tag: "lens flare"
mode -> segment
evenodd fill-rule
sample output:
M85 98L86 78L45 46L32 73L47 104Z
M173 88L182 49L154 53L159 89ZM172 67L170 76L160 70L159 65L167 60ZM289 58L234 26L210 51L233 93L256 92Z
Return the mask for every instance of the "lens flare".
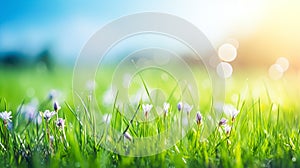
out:
M277 64L281 67L283 71L287 71L287 70L289 67L289 63L288 59L284 57L281 57L277 59L276 64Z
M274 80L278 80L282 78L284 70L283 69L280 65L276 64L274 64L270 66L269 71L269 76Z
M231 61L235 60L235 59L237 56L237 49L232 44L226 43L222 45L221 45L218 50L218 55L220 59L227 62L231 62Z
M222 62L218 64L217 69L217 73L220 77L224 78L228 78L231 77L233 70L232 66L231 65L231 64L224 62Z

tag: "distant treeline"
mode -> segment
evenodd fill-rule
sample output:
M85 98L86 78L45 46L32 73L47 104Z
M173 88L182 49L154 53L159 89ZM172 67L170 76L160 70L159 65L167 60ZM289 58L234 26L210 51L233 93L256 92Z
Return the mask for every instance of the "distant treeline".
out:
M24 54L18 51L12 51L0 53L0 67L8 67L17 68L34 66L40 64L44 64L47 69L47 70L51 71L53 69L53 65L54 61L53 57L51 53L48 49L46 49L42 51L37 55L36 56L28 55Z

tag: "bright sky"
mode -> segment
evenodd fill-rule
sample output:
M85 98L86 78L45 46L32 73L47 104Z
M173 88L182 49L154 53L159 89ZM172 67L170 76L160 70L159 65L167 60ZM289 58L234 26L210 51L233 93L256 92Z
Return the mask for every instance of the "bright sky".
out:
M266 4L259 0L247 1L227 0L229 1L200 1L196 0L186 1L167 0L163 1L156 0L148 1L130 0L124 1L120 0L110 1L88 1L89 3L82 1L62 1L58 0L44 1L31 0L25 1L10 0L1 2L0 13L0 52L11 51L19 51L33 55L37 54L45 47L50 47L55 55L64 56L67 58L74 58L79 54L80 50L91 35L103 26L113 20L123 16L140 12L151 11L168 13L176 15L189 21L198 27L208 38L213 44L217 44L238 30L243 36L251 33L263 18Z

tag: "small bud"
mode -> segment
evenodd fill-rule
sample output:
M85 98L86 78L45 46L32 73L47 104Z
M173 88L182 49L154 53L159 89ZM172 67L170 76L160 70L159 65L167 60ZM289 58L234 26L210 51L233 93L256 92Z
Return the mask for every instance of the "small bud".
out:
M226 135L229 135L231 130L231 126L227 125L226 124L224 128Z
M202 122L202 116L199 110L196 115L196 121L199 126Z
M165 117L167 115L169 110L170 104L165 102L163 105L163 109Z
M179 112L180 111L182 110L182 106L183 106L182 102L179 102L177 106Z
M54 107L55 112L59 112L57 111L61 109L61 108L58 103L57 101L54 101L53 107Z
M219 122L219 126L225 125L227 122L228 121L224 118L222 118Z
M232 122L234 122L239 112L240 111L234 111L232 114Z
M132 139L131 135L127 132L125 132L124 135L124 137L130 141L132 140Z

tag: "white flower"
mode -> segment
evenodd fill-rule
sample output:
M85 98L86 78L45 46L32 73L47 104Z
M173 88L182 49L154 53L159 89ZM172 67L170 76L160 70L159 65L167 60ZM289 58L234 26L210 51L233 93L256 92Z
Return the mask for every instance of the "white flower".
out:
M142 106L145 117L147 118L148 114L151 110L153 106L154 105L148 104L144 105L144 103Z
M223 106L223 110L226 115L231 117L232 121L234 121L239 112L234 106L228 104Z
M227 124L227 119L223 118L219 121L219 126L222 126Z
M65 124L65 120L61 118L58 118L56 122L57 127L62 128L64 128Z
M168 112L170 107L170 104L165 102L163 105L163 110L165 114L165 116Z
M228 136L231 130L231 126L230 126L226 124L224 127L225 132Z
M45 120L48 121L57 113L54 111L50 112L49 110L45 110L45 112L43 113L41 113Z
M25 119L27 119L29 121L34 122L38 124L40 124L42 121L41 115L37 115L39 114L38 111L38 101L35 99L32 100L27 104L22 105L24 106L20 106L19 105L18 110L20 110L20 113L24 115Z
M57 101L54 101L53 105L55 112L59 112L57 111L61 109L61 108L58 103Z
M180 111L182 110L182 106L183 106L182 102L180 102L177 104L177 108L179 112Z
M24 105L21 107L20 105L19 109L22 114L24 114L24 117L29 120L33 120L34 119L38 116L37 113L38 115L37 111L38 101L34 99L29 103Z
M11 112L12 111L6 112L8 111L5 111L0 113L0 118L5 122L3 123L7 123L7 121L11 122L11 117L12 119Z
M124 135L124 137L130 141L132 140L132 136L127 132L125 132Z
M187 113L188 115L190 113L193 107L193 106L188 105L190 104L185 103L183 107L183 112Z
M201 111L197 111L196 117L196 121L199 126L202 122L202 116L200 112Z

